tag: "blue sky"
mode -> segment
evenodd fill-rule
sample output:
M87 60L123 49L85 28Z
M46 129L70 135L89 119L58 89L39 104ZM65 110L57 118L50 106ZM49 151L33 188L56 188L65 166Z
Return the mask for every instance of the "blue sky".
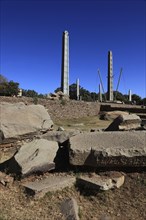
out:
M39 0L21 0L17 1L11 0L1 0L1 46L0 73L9 79L20 83L20 87L24 89L33 89L39 93L47 93L52 92L58 87L60 87L61 75L61 54L62 32L68 29L70 40L70 84L74 83L79 77L81 86L93 92L98 92L99 78L96 70L99 68L104 86L104 90L107 91L107 59L108 51L112 49L113 55L114 83L114 90L116 90L117 83L121 67L124 68L119 87L120 92L127 94L129 89L142 97L146 97L146 38L146 0L88 0L45 0L47 1Z

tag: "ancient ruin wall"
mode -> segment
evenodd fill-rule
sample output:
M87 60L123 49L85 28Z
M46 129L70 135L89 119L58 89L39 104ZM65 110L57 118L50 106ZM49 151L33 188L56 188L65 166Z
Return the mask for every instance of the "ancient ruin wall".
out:
M36 99L25 97L2 97L1 95L0 100L0 102L11 102L9 103L23 102L26 104L30 104L37 103L45 106L52 119L62 119L62 118L66 119L79 118L89 116L94 116L99 114L100 108L100 104L96 102L89 102L70 100L71 101L61 100L54 100L40 99Z

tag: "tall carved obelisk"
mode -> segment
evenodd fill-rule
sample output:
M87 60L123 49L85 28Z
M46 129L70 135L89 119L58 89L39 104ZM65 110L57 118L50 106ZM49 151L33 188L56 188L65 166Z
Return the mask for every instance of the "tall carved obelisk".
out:
M68 31L64 31L63 33L62 42L62 64L61 79L61 89L63 93L69 96L69 35Z
M109 101L113 101L113 60L112 51L109 51L108 54L108 84L107 99Z

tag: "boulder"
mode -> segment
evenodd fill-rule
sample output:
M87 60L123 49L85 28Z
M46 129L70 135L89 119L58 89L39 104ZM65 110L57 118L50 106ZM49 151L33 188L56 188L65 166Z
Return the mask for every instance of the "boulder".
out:
M50 141L42 139L36 139L21 146L21 147L17 153L9 160L4 162L5 163L0 164L0 169L3 170L7 169L9 173L19 174L22 178L23 177L27 176L33 173L51 171L49 170L55 169L55 165L54 160L55 159L58 148L58 143L53 141Z
M106 131L120 131L133 130L140 129L141 127L141 121L140 117L135 114L122 114L118 116L105 130Z
M124 182L125 178L123 174L116 172L116 174L117 175L113 174L109 176L104 176L96 175L96 174L91 177L87 176L88 175L81 176L77 178L77 184L82 185L84 188L92 190L100 190L105 191L110 189L119 188L124 184Z
M0 141L4 140L2 139L16 138L20 137L20 136L32 133L36 133L39 131L46 131L50 129L53 125L53 123L46 109L41 105L26 105L23 103L18 103L12 104L4 102L0 103L1 114L0 121L1 125L0 132Z
M66 220L72 220L70 219L75 220L79 220L79 214L78 216L79 208L75 199L73 198L70 198L66 199L66 200L62 202L61 206L61 210L64 215Z
M76 180L75 177L67 176L50 176L44 179L40 180L39 180L32 182L27 182L22 184L23 187L25 188L25 192L29 195L31 195L40 198L44 196L47 192L51 192L64 189L66 187L72 187L74 184Z
M146 167L146 131L142 131L120 132L100 132L96 133L92 132L80 134L70 138L69 146L69 161L71 165L79 166L100 167L112 168L131 167Z

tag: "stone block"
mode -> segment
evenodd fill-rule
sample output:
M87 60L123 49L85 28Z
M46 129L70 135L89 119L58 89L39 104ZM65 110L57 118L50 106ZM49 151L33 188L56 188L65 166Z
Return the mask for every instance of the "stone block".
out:
M80 166L86 166L98 168L99 167L110 168L133 167L146 167L146 131L132 131L128 132L124 132L100 132L96 133L92 132L80 134L70 138L69 161L71 165Z

